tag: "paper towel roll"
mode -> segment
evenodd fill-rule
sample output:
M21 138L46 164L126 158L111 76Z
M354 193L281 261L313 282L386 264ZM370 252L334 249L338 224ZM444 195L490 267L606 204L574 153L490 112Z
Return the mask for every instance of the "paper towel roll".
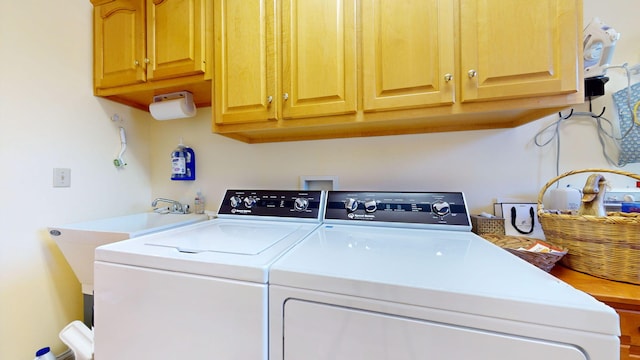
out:
M154 102L149 105L149 109L152 116L157 120L167 120L191 117L196 116L196 108L193 102L189 101L185 98L179 98L177 99L166 100L158 102Z

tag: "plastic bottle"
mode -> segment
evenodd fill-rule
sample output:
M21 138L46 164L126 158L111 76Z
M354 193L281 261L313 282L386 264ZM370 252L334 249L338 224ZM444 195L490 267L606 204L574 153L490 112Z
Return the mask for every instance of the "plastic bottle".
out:
M195 154L193 150L181 142L171 154L171 163L172 165L171 180L195 180Z
M45 347L37 351L35 360L56 360L56 356L52 353L49 347Z
M181 144L172 152L171 156L172 172L171 174L172 180L176 180L185 176L186 174L186 154L184 150L184 146Z
M205 208L205 200L200 191L198 191L194 200L194 212L197 214L204 214Z

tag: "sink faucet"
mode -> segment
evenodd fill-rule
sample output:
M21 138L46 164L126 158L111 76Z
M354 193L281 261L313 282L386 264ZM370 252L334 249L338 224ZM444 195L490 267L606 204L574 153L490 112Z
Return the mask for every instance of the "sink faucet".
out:
M152 207L156 208L158 202L163 202L171 204L170 213L179 214L187 214L189 211L189 207L188 205L184 205L178 201L164 198L157 198L155 199L154 199L151 205Z

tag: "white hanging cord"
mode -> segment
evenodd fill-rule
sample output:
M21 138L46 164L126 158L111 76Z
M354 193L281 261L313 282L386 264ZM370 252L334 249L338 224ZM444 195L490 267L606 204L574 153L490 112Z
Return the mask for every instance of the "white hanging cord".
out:
M121 149L119 153L117 158L113 160L114 165L118 168L124 167L126 164L122 157L125 151L127 146L126 137L125 131L123 127L119 127L121 143Z

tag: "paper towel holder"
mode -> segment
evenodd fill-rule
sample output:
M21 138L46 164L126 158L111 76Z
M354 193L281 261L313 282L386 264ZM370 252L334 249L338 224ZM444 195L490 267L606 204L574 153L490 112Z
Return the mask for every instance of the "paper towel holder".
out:
M149 106L150 111L155 118L154 113L151 109L157 104L165 102L176 102L176 100L179 100L181 111L181 115L175 118L181 118L194 116L196 112L196 107L193 100L193 96L191 92L185 91L180 91L164 94L153 95L153 102ZM161 119L166 121L166 118Z

